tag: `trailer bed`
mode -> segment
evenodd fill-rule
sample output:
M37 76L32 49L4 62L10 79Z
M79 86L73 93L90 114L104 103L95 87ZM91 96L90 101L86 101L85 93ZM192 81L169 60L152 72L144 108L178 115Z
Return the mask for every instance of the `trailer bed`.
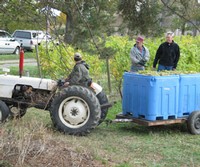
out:
M165 125L174 124L185 123L187 121L187 117L179 118L175 119L161 120L150 121L140 118L134 118L130 116L126 116L122 114L118 114L117 116L116 114L116 119L112 121L115 122L131 122L141 125L148 126L152 126Z

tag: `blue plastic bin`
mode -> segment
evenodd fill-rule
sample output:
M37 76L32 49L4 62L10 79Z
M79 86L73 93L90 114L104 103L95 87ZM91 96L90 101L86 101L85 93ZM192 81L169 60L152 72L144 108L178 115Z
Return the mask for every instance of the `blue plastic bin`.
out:
M179 75L163 76L148 76L140 74L130 73L126 72L123 76L124 77L123 88L123 96L122 105L123 115L130 115L134 118L142 118L151 121L158 120L176 119L178 114L178 109L179 87Z
M192 112L198 110L200 110L200 74L189 74L185 75L180 75L180 83L179 88L180 88L179 92L180 92L179 98L179 102L178 117L182 117L187 116Z

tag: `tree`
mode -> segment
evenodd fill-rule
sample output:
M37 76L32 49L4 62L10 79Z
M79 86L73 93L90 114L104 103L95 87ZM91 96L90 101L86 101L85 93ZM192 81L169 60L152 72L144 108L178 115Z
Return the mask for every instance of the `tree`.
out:
M129 29L138 34L139 33L147 35L150 34L160 32L159 19L158 15L160 11L160 3L159 5L158 1L150 0L120 0L118 8L118 10L121 14L122 13L125 23L126 22Z
M187 26L189 30L192 26L193 28L195 33L193 34L195 35L197 30L200 30L199 25L200 20L200 16L199 9L200 5L197 0L190 0L192 1L184 0L178 0L174 1L164 0L160 0L167 9L169 14L174 16L174 20L175 20L177 24L173 27L176 29L181 29L183 35L185 33Z
M91 40L95 43L94 36L99 36L104 33L109 35L112 31L110 25L113 21L113 15L116 10L117 4L115 0L104 1L100 0L41 0L4 0L0 2L1 6L0 23L1 27L7 30L12 31L16 29L41 29L43 30L51 28L56 27L56 21L57 17L53 15L52 9L57 9L66 17L64 41L69 44L73 44L78 46L86 44L85 40Z
M40 29L40 27L44 27L45 20L43 15L41 15L37 9L38 9L35 3L35 1L21 0L20 1L16 0L2 0L0 3L1 6L0 11L0 27L10 32L12 32L16 29Z
M66 43L73 44L84 44L85 39L90 39L95 37L93 36L98 36L102 34L103 33L110 33L111 29L110 28L110 24L112 21L114 12L116 12L116 7L117 5L115 0L104 1L100 0L78 0L80 1L72 0L54 0L50 1L42 0L38 0L39 4L40 4L41 8L47 5L52 8L54 8L60 11L66 15L65 35L64 40Z

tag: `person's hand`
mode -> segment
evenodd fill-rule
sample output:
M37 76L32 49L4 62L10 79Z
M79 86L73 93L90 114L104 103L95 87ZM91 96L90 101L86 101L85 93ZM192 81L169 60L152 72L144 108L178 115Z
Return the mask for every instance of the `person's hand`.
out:
M57 82L57 86L61 87L62 86L64 85L65 81L61 79L60 78Z
M146 62L146 61L142 59L143 60L140 60L138 64L144 66Z

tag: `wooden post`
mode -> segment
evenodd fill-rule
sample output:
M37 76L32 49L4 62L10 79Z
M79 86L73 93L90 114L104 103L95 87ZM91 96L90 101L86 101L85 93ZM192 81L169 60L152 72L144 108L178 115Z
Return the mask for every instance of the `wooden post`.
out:
M42 78L41 70L39 58L38 47L38 45L35 45L36 54L37 60L38 73L40 78Z
M110 74L110 69L109 62L109 58L110 57L106 56L106 61L107 71L108 85L109 93L111 93L112 92L111 87Z

